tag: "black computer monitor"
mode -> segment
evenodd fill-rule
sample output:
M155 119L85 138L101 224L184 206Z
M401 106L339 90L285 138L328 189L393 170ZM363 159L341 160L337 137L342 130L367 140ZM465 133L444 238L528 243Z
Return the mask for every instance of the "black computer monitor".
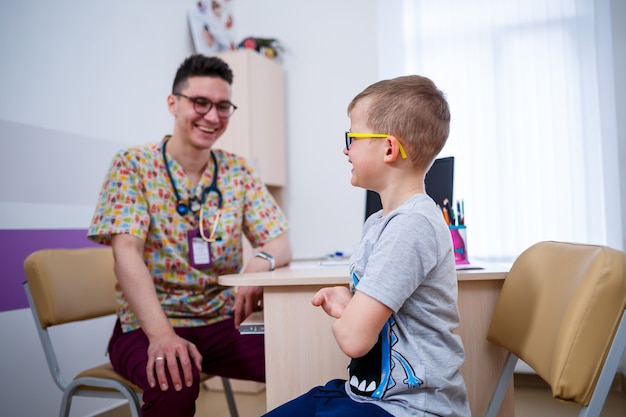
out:
M425 182L426 192L438 205L443 206L443 200L448 199L451 205L453 202L454 157L437 158L425 176ZM378 193L367 189L366 198L366 208L365 219L382 208L382 204Z

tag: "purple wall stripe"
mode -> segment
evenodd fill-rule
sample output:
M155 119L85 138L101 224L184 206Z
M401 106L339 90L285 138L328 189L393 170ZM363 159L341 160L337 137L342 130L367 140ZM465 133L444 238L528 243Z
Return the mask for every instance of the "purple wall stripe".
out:
M28 308L26 297L24 293L23 284L25 280L23 269L23 262L28 255L36 250L48 248L71 248L92 247L98 245L89 241L86 236L87 229L54 229L48 230L30 229L28 230L0 230L0 240L2 248L0 252L0 265L4 265L0 274L0 284L2 289L0 293L0 312L24 308Z

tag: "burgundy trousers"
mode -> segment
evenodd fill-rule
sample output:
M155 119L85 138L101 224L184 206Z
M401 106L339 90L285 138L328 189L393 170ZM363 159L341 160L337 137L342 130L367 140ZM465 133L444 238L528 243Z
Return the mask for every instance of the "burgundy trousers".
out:
M193 366L194 382L190 388L184 385L181 391L175 391L166 367L169 389L163 392L158 385L153 388L149 386L146 374L147 356L149 341L141 329L123 334L119 321L115 325L108 349L111 363L116 371L143 389L143 404L141 412L142 417L193 417L195 413L195 403L199 393L200 385L199 372ZM238 330L234 328L234 321L230 319L212 325L186 328L175 328L175 332L183 338L195 344L203 357L202 368L205 373L231 378L264 382L265 378L264 344L263 335L240 335Z

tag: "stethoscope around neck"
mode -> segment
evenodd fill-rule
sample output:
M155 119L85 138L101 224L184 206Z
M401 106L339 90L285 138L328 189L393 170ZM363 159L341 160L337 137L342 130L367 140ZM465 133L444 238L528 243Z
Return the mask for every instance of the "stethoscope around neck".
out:
M199 218L199 228L202 239L207 242L211 242L215 241L215 234L220 217L223 203L223 197L217 185L218 163L214 152L210 151L214 169L212 182L209 186L204 188L199 199L195 194L185 202L181 197L177 189L176 183L171 173L166 153L166 146L169 138L162 144L162 155L167 174L170 182L172 186L177 203L176 210L179 215L184 216L190 213L197 214ZM205 236L203 224L203 213L201 209L207 197L211 192L215 192L218 197L218 208L214 220L212 229L209 238Z

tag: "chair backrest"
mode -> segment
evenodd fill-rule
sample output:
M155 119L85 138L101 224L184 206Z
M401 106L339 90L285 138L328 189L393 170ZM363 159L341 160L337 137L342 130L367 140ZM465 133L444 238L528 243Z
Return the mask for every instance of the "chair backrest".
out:
M111 248L107 247L100 248L68 249L46 249L37 251L29 255L24 262L24 269L28 285L34 301L39 319L43 328L56 325L110 315L116 313L115 287L117 282L113 266L113 257Z
M487 339L507 349L529 365L550 385L555 398L584 405L588 404L620 321L626 307L626 253L603 246L557 242L541 242L530 247L517 258L505 280L494 314Z

